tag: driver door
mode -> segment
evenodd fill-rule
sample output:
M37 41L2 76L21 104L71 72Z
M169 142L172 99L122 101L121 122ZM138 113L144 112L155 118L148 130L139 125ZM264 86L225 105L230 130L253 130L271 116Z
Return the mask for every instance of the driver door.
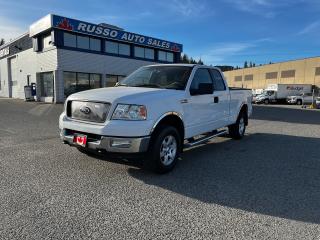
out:
M190 86L187 102L183 104L185 124L186 124L186 138L190 137L214 130L212 127L212 120L214 112L213 109L214 102L213 93L213 83L212 78L210 74L209 69L205 68L199 68L194 75L193 79Z

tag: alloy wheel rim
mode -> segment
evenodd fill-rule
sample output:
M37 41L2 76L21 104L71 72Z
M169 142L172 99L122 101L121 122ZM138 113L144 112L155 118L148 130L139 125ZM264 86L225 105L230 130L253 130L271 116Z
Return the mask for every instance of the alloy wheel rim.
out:
M177 142L174 136L170 135L167 135L163 140L160 149L160 159L162 164L166 166L169 166L174 160L176 156L177 150Z
M240 117L239 126L239 134L242 135L243 135L245 127L245 124L243 116L241 119Z

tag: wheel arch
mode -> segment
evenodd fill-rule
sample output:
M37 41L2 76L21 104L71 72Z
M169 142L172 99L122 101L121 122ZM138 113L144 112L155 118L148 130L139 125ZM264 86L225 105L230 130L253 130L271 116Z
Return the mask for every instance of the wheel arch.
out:
M240 113L244 112L245 114L245 123L247 127L248 123L248 106L245 102L244 105L243 103L238 114L239 117Z
M182 143L183 142L185 134L185 130L183 121L182 117L179 113L175 112L168 112L164 114L155 122L150 132L151 137L153 134L160 126L167 125L175 127L178 131L180 135L181 139Z

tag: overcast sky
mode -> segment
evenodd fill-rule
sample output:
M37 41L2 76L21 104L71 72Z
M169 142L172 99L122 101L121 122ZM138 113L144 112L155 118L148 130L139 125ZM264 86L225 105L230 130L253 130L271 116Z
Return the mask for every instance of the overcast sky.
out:
M106 0L76 1L24 0L6 1L0 0L0 38L4 37L7 41L27 31L30 24L49 13L53 13L86 21L96 23L104 22L117 25L129 31L178 42L184 44L184 52L197 59L201 57L206 64L243 66L245 60L252 61L258 64L262 63L275 62L320 55L320 0L201 0L165 0L149 1L136 0L126 1Z

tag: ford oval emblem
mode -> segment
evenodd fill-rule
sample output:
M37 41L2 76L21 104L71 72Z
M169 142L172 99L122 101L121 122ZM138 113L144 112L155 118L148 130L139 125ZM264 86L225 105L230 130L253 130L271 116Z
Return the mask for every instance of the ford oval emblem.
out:
M90 107L84 106L80 108L80 112L84 113L85 114L89 114L91 111L91 109L89 108Z

